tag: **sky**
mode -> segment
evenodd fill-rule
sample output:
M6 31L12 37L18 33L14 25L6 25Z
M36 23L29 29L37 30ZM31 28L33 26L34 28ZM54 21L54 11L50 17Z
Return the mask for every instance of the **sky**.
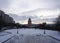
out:
M0 0L0 10L2 10L9 15L13 17L15 21L21 23L26 24L29 17L32 19L32 23L39 23L44 22L51 23L56 20L54 19L58 17L59 14L60 16L60 0Z

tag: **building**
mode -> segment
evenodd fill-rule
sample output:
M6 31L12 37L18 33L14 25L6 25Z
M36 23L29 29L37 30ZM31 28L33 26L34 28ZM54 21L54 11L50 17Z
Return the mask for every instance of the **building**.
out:
M31 27L32 26L32 22L30 17L28 20L28 26Z
M8 15L3 12L5 11L0 10L0 22L9 23L15 23L15 22L12 17L11 17Z

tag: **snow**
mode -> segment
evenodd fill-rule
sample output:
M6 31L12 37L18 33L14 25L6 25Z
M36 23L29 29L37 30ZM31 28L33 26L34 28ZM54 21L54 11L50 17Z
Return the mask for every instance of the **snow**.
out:
M4 32L0 32L0 36L8 35L10 33Z
M1 43L13 36L14 35L8 34L10 35L0 36L0 43Z
M4 43L58 43L60 42L56 40L51 38L48 36L38 35L40 36L34 35L26 35L28 36L24 35L22 36L21 34L20 36L16 36Z
M26 29L22 28L24 29L18 29L18 32L19 34L30 35L42 34L43 34L43 31L45 30L33 29ZM5 30L8 32L12 33L13 34L17 34L17 29L11 29L9 30Z
M10 30L5 30L5 32L9 32L13 34L17 34L17 29L8 29Z
M44 34L44 30L41 30L41 29L34 29L32 28L32 29L28 29L27 28L25 29L23 28L23 29L18 29L18 30L16 29L5 30L6 31L0 32L0 43L1 43L8 39L11 38L10 40L7 41L5 43L59 43L60 41L58 41L58 40L60 40L60 32L57 31L52 31L52 30L45 30L46 31L46 34ZM52 37L56 38L56 39L53 39ZM18 31L18 34L17 34L17 31ZM49 36L52 36L52 37L49 37ZM56 39L58 39L57 41ZM48 35L49 35L49 36ZM14 36L14 37L13 37ZM12 37L12 38L11 37Z
M43 34L43 30L35 29L19 29L18 32L19 30L19 34L30 35L34 35Z
M46 30L46 34L51 36L57 39L58 40L60 40L60 32L58 31Z

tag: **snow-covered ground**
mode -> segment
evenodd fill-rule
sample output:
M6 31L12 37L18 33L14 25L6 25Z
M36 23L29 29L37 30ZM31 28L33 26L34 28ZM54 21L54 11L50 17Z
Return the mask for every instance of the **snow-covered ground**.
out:
M4 43L60 43L60 42L48 36L38 35L24 35L22 36L21 34L20 36L16 36Z
M2 42L6 41L5 43L60 43L59 39L60 40L60 32L57 31L52 31L52 30L45 30L46 31L46 34L44 34L44 30L40 30L40 29L24 29L24 28L23 29L18 29L18 30L16 29L5 30L6 31L0 32L0 43L2 43ZM9 39L8 41L5 40ZM17 31L18 31L18 34L17 34ZM11 39L9 39L10 37ZM54 38L56 38L55 40ZM57 41L56 39L58 39ZM52 36L52 37L49 37ZM51 38L54 37L54 38ZM14 37L13 36L14 36ZM12 37L12 38L11 37Z
M58 31L46 30L46 34L51 36L57 39L58 40L60 40L60 32Z
M15 36L10 34L8 35L0 36L0 43L2 43L11 37Z

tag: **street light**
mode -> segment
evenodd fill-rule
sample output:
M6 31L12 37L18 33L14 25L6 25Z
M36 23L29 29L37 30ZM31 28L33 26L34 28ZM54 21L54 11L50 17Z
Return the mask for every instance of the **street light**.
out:
M17 35L18 33L18 27L19 23L17 23Z
M46 26L46 22L44 22L43 25L44 30L44 34L46 34L45 30Z
M17 29L17 35L18 33L18 27Z

